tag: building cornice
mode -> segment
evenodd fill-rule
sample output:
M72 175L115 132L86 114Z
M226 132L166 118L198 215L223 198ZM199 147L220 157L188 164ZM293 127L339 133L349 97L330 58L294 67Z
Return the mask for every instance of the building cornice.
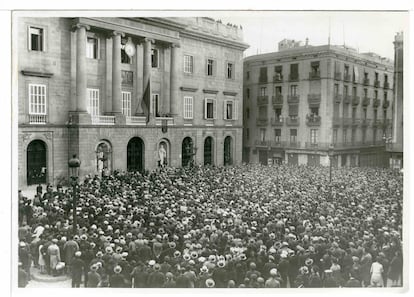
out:
M28 70L21 70L21 73L26 76L31 76L40 77L49 78L53 76L53 73L45 72L36 71Z
M196 92L198 89L199 88L186 86L181 86L180 89L181 91L192 92Z

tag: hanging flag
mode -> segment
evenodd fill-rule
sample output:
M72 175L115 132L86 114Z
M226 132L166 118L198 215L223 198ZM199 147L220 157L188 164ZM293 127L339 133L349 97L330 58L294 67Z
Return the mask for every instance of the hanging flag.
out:
M151 96L150 83L150 79L148 79L143 96L141 103L142 108L146 117L146 123L150 122L149 121L150 115L150 101Z

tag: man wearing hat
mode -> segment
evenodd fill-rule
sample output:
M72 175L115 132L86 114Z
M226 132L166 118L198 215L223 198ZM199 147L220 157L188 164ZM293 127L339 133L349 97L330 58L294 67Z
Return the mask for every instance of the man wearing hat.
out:
M81 258L81 252L77 251L73 260L72 261L71 269L72 281L72 288L79 288L82 280L83 271L85 268L85 264L83 260Z
M69 274L71 269L72 263L72 259L74 258L75 252L79 250L79 246L75 239L74 239L76 235L74 237L66 242L63 247L64 255L64 262L66 263L67 271Z
M205 287L208 288L214 288L215 286L215 281L212 279L210 278L206 280L205 283Z
M154 269L149 275L148 278L148 286L151 288L158 288L163 287L165 279L165 275L160 271L161 269L161 268L160 264L156 263L153 265Z
M49 259L50 271L51 271L53 276L57 276L56 265L60 262L61 258L60 257L60 250L57 244L59 242L58 241L55 237L52 241L52 244L48 246L47 252Z
M269 277L266 281L265 284L265 288L280 288L280 279L278 276L278 272L276 268L272 268L269 272Z
M138 262L130 274L132 278L133 287L136 288L143 288L147 287L148 273L145 269L145 268L142 262Z
M90 271L88 272L88 276L86 281L85 279L86 287L91 288L96 288L100 282L101 281L101 277L97 271L98 269L98 265L94 264L90 266Z
M111 288L121 288L125 287L125 281L124 276L120 273L122 272L122 268L118 265L114 267L114 274L110 275L109 280L109 284Z
M323 287L328 288L340 287L339 286L339 285L335 279L333 275L333 274L332 270L328 269L324 271L325 276L323 282Z
M215 287L220 288L225 288L227 284L228 278L228 274L226 270L225 265L226 265L224 260L220 260L217 262L217 266L214 270L212 274L212 277L215 282Z

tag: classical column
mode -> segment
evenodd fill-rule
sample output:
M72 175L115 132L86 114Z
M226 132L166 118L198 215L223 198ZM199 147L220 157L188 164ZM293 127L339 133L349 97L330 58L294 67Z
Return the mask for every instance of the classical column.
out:
M86 90L87 86L86 71L86 30L89 30L91 28L89 26L81 24L75 25L77 36L76 61L76 111L85 112L87 111L87 103L86 96L87 98Z
M171 62L170 73L170 111L173 116L175 116L179 114L179 101L178 94L179 94L178 90L179 64L179 47L181 47L177 44L172 44L171 47L171 57L170 64Z
M113 43L112 62L112 113L121 113L121 38L125 35L122 33L114 30L112 38Z
M144 41L144 52L143 57L144 55L143 72L143 92L144 90L143 96L145 95L146 89L149 85L147 84L150 82L151 76L152 66L151 59L151 55L152 43L154 43L154 39L145 38ZM149 91L150 93L150 97L151 95L151 87ZM150 109L149 105L147 108Z

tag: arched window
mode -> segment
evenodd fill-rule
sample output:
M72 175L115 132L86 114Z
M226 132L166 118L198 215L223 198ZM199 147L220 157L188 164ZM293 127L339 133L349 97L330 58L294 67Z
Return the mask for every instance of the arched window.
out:
M183 167L191 165L193 163L194 149L193 142L191 138L189 137L185 137L182 143L182 165Z
M206 138L204 142L204 165L213 165L213 138L210 136Z
M27 184L29 185L33 184L46 183L47 171L47 166L46 161L47 153L46 144L41 140L34 140L30 142L27 148Z
M112 150L111 146L109 142L103 140L98 143L95 153L96 153L96 166L98 174L104 174L102 175L108 174L111 172L112 168Z
M127 170L130 171L140 171L140 172L144 170L144 143L142 139L138 137L134 137L128 142L127 149Z
M227 136L224 141L224 164L225 166L234 164L233 163L232 144L232 138L229 136Z

